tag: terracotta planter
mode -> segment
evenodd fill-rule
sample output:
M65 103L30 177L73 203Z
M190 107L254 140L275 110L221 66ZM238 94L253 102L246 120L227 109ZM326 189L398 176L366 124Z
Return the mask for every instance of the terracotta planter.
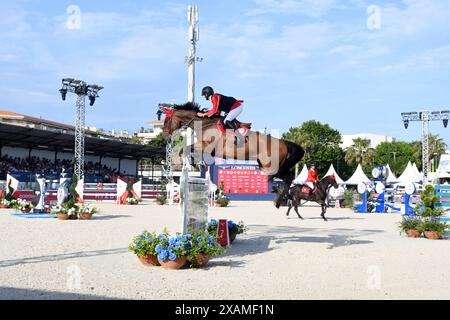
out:
M187 262L187 258L185 257L178 257L177 259L173 261L169 260L163 261L158 258L158 260L160 264L164 269L173 270L179 269L183 267L186 263Z
M139 203L128 203L127 201L126 205L136 205Z
M434 231L424 231L424 234L425 238L429 239L434 240L440 239L440 237L438 233Z
M9 207L3 204L0 204L0 209L8 209Z
M208 255L201 253L200 253L193 259L189 261L192 263L193 268L200 268L204 266L209 262L210 258Z
M27 209L22 209L21 212L24 213L30 213L31 212L31 208L25 208Z
M143 265L148 266L160 266L160 264L156 255L147 255L143 256L138 256L138 258Z
M76 215L71 215L69 216L68 214L68 219L71 220L78 220L78 216Z
M229 233L230 243L230 244L233 243L236 238L237 234L238 233Z
M57 219L62 220L68 220L69 218L70 217L66 214L57 214Z
M80 214L80 220L91 220L93 215L91 214Z
M406 233L408 237L415 238L419 238L421 234L421 231L416 230L412 229L408 230L406 230L405 234Z
M215 206L218 207L223 207L223 205L219 203L215 203Z
M157 201L156 204L156 205L161 206L165 205L163 204L165 203Z

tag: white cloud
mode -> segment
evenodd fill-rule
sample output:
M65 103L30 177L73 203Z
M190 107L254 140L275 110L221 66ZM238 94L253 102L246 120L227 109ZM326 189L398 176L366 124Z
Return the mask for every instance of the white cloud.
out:
M246 14L251 15L256 15L272 13L275 14L302 14L311 17L320 17L324 15L338 4L339 0L256 0L254 1L257 6L257 8L251 10Z

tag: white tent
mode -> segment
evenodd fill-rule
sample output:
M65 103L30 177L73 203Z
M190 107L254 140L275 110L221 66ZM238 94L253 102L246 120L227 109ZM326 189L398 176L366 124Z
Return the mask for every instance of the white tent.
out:
M304 184L308 176L308 169L306 165L306 163L303 167L302 171L300 173L294 180L292 183L295 184Z
M413 163L412 167L413 167L414 172L419 180L420 182L423 178L422 175L419 171L417 167L416 163Z
M442 154L440 160L439 165L436 174L436 178L450 178L450 154Z
M363 171L362 168L361 164L359 164L357 168L351 178L346 181L345 184L352 185L357 185L362 182L367 184L371 183L371 180L368 178L367 177Z
M389 184L391 184L397 182L398 180L395 175L392 171L388 163L386 166L386 167L388 171L388 178L386 179L386 183Z
M335 169L333 165L334 164L331 164L329 169L325 175L324 176L324 177L329 176L334 174L336 179L336 181L338 184L342 184L344 183L343 179L340 178Z
M417 183L421 181L421 180L417 175L417 174L413 168L411 162L408 162L408 164L406 168L402 174L397 180L397 182L401 185L405 185L411 183Z

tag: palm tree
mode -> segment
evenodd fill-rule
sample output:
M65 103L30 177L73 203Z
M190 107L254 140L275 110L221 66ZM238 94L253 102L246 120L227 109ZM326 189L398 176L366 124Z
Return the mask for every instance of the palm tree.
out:
M370 139L356 138L352 140L355 143L346 150L345 159L346 163L350 165L355 164L360 164L364 166L367 165L372 165L374 160L375 153L374 149L369 147L370 145Z
M440 158L440 156L446 152L448 146L447 145L442 138L439 137L439 135L434 135L430 134L428 144L429 147L428 152L428 159L430 163L434 158ZM411 143L413 149L414 157L418 160L417 163L421 165L422 161L422 141L415 141Z

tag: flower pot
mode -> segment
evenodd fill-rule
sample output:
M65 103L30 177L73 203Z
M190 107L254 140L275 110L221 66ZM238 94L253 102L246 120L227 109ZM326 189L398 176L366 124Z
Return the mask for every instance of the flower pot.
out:
M31 212L31 208L25 208L20 211L23 213L30 213Z
M183 267L186 263L187 262L187 258L185 257L178 257L177 259L173 261L169 260L163 261L158 258L158 261L160 264L164 269L173 270L179 269Z
M439 233L435 231L424 231L424 234L425 238L429 239L434 240L440 239Z
M237 234L238 233L229 233L230 243L230 244L233 243L236 238Z
M0 209L8 209L9 207L7 205L1 204L0 205Z
M410 230L406 230L406 233L408 237L415 238L419 238L421 234L421 231L416 230L412 229L408 229Z
M141 262L143 265L148 266L160 266L160 264L156 255L146 255L144 256L138 256L138 258Z
M157 201L156 204L157 205L162 206L165 204L162 202Z
M208 263L210 258L208 255L201 253L199 253L196 257L190 260L191 263L194 268L200 268L204 266Z
M80 220L91 220L93 215L94 214L90 214L86 213L84 214L80 214Z
M71 220L78 220L78 216L76 215L68 215L68 219Z
M62 220L68 220L69 218L70 217L66 214L57 214L57 219Z

